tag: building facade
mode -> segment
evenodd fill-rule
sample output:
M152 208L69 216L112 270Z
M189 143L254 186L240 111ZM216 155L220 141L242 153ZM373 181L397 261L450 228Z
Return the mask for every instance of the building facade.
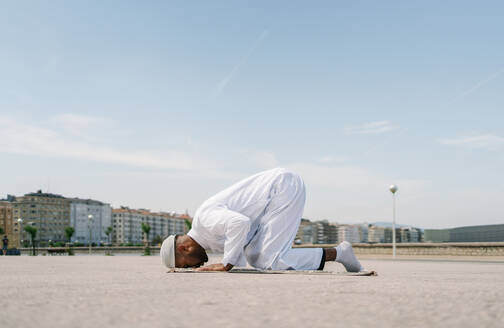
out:
M172 234L183 234L187 232L185 221L186 219L191 220L190 216L184 215L179 215L175 213L155 213L145 209L131 209L127 207L120 207L122 208L112 210L113 242L117 244L140 244L145 242L142 227L142 223L147 224L151 227L148 237L148 241L151 242L155 239L162 238Z
M8 247L11 248L15 247L19 247L19 234L18 229L14 230L13 214L13 210L12 203L7 201L0 201L0 228L2 228L3 232L0 236L0 239L4 239L2 238L6 235L9 241Z
M338 242L338 225L330 222L326 220L322 220L313 222L314 232L314 244L334 244Z
M310 220L302 219L295 240L295 244L337 244L343 241L347 241L351 243L392 243L392 228L381 225L367 224L342 224L332 223L325 220L311 222ZM423 232L421 229L409 226L396 228L396 242L423 242Z
M384 241L386 243L392 243L393 241L393 229L388 227L385 228ZM400 243L401 241L401 229L399 228L394 229L396 230L395 236L396 238L396 243Z
M313 244L315 240L315 231L314 224L310 221L307 219L302 218L295 239L295 244Z
M359 227L356 225L339 225L338 228L338 242L347 241L351 243L358 243L361 241L360 238Z
M86 244L93 243L97 244L104 243L108 243L112 238L112 233L108 237L106 233L107 228L112 226L112 210L110 205L96 200L73 198L70 201L70 224L75 230L75 231L71 239L72 242L78 242Z
M401 242L410 242L408 243L417 242L421 242L421 236L422 234L420 229L408 226L409 227L401 227L400 230Z
M362 244L362 242L366 243L368 242L368 238L369 230L368 224L358 224L357 227L358 227L359 235L359 239Z
M36 238L38 245L43 246L50 241L56 242L60 241L65 242L65 237L64 228L70 226L70 200L60 195L48 193L44 193L40 190L36 192L27 194L21 197L16 197L12 203L13 211L13 221L17 223L21 219L21 226L16 227L21 230L22 239L29 240L29 238L23 230L23 227L29 224L37 228L37 234Z
M428 242L499 242L504 241L504 224L497 224L495 225L490 225L470 226L447 229L426 229L424 233L424 239Z
M385 228L380 226L370 225L368 228L368 242L371 243L383 243L385 240Z

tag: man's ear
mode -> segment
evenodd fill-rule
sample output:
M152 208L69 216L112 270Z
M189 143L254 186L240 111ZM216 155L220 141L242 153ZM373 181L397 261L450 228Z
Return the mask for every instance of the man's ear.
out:
M176 244L176 249L179 253L184 254L187 252L187 246L183 244L178 244L177 246Z

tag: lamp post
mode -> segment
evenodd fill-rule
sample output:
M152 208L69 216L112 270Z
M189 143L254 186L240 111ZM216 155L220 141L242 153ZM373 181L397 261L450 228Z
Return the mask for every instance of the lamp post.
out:
M395 193L397 192L398 188L396 185L391 185L389 188L390 192L392 192L393 200L393 215L392 232L393 252L393 258L396 258L396 228L395 230L396 214Z
M89 248L89 255L93 254L92 253L92 229L93 216L94 215L90 214L88 216L88 220L89 238L88 244Z
M22 228L23 230L22 226L23 220L20 218L18 218L17 222L18 222L19 238L19 249L21 249L22 235Z

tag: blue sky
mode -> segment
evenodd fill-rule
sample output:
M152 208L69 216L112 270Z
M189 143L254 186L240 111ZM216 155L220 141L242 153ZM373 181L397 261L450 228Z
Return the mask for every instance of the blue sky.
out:
M26 1L0 3L0 163L2 170L0 193L20 195L40 188L68 196L89 197L118 205L194 213L200 202L231 183L256 172L278 166L288 167L304 176L308 192L305 217L349 223L390 219L391 197L387 185L398 183L398 222L429 228L479 224L504 223L504 98L503 23L504 5L498 1L347 2L255 1L172 2L162 1Z

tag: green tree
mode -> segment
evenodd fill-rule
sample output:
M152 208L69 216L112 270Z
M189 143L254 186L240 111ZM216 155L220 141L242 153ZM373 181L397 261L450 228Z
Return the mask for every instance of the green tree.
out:
M68 227L65 227L64 232L65 230L65 235L69 243L71 242L71 238L73 235L75 231L76 230L72 227L70 226L66 226Z
M111 235L113 231L113 227L111 226L110 226L106 228L105 233L107 235L108 241L109 246L111 246ZM110 249L106 251L106 255L111 256L112 254L111 249Z
M148 239L149 233L151 229L151 226L148 224L142 222L141 225L142 230L144 234L145 242L144 255L150 255L150 251Z
M107 236L109 244L111 244L111 235L113 231L113 227L111 226L110 226L106 228L105 233Z
M144 234L145 245L146 244L148 247L148 239L149 233L151 229L151 226L148 224L142 222L141 225L142 230Z
M37 228L34 227L30 225L26 225L24 228L25 231L30 235L32 247L32 255L35 256L35 240L37 232Z
M64 228L65 234L65 235L68 241L68 245L67 252L69 256L70 256L74 255L74 251L72 247L70 245L71 241L71 237L72 237L75 231L74 227L68 226Z
M163 241L162 237L159 235L157 235L153 238L152 243L154 245L160 245Z
M192 222L190 220L186 219L184 219L185 224L187 228L187 230L191 230L192 226Z

